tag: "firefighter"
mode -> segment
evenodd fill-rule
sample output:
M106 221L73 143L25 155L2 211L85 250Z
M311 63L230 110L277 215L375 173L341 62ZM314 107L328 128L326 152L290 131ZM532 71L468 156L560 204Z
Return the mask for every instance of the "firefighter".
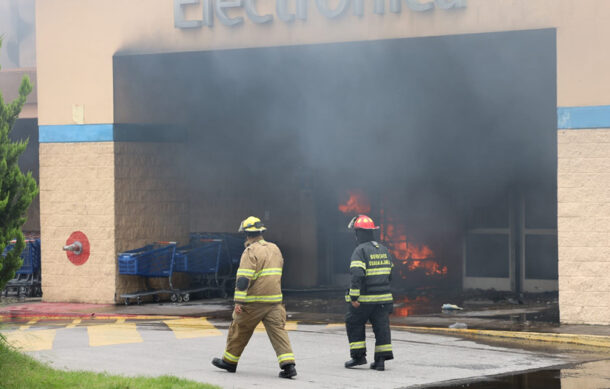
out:
M277 245L264 240L262 235L266 228L259 218L251 216L241 222L238 232L245 232L246 238L245 247L236 276L235 305L227 340L226 348L222 358L213 358L212 365L230 372L235 372L241 355L258 324L262 321L269 338L276 353L280 369L279 378L291 378L297 375L295 367L295 359L287 333L285 329L286 315L285 307L282 303L281 279L283 266L283 257Z
M365 325L367 321L371 322L376 340L375 345L374 362L370 364L371 369L381 371L385 370L385 361L393 359L389 321L389 315L393 310L393 299L390 288L391 274L393 266L392 258L388 248L374 240L374 231L378 229L371 218L365 215L359 215L351 220L348 229L354 229L358 245L352 254L350 266L351 280L350 287L345 299L350 304L345 318L351 359L345 363L345 368L350 368L367 363L366 354L365 331Z

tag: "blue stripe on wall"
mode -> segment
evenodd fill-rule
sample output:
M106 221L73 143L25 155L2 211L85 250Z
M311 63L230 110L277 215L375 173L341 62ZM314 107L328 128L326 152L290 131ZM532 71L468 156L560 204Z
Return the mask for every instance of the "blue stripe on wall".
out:
M39 126L39 143L66 143L89 142L181 142L186 141L188 132L185 127L175 125L125 124L88 124L84 125L43 125Z
M39 143L101 142L124 141L151 141L155 142L182 141L186 138L186 131L168 126L145 126L123 125L116 127L121 130L115 135L115 124L86 124L82 125L39 125ZM606 106L564 107L557 107L557 122L558 129L585 129L610 128L610 105Z
M84 142L110 142L114 140L114 126L111 124L86 124L82 125L39 125L39 143L61 143Z
M587 106L583 107L558 107L558 129L585 129L610 128L610 106Z

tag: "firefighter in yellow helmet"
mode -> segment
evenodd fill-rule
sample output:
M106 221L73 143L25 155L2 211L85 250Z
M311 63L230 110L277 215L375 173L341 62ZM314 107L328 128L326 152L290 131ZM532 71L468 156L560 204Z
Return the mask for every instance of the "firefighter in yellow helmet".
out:
M281 279L283 266L283 257L277 245L264 240L262 234L267 229L259 218L251 216L241 222L238 232L244 232L246 236L245 247L236 276L235 305L233 320L230 326L225 351L222 358L213 358L212 365L230 372L235 372L241 355L258 324L262 321L276 354L281 371L278 377L285 378L291 378L297 375L295 367L295 359L287 333L285 329L286 315L285 307L282 303Z
M371 218L365 215L360 215L353 218L347 227L355 230L356 238L359 243L352 254L350 266L351 280L350 287L345 299L350 304L345 318L351 359L345 363L345 368L352 368L367 363L366 356L365 325L367 321L371 322L375 336L375 345L374 362L370 365L371 369L381 371L385 370L385 361L393 358L389 320L389 315L393 310L393 298L390 287L391 274L393 266L392 257L388 249L374 239L374 231L378 229Z

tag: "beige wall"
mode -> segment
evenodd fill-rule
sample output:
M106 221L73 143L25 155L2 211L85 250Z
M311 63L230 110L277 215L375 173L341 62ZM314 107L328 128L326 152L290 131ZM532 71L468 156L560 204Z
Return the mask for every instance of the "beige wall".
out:
M108 303L114 302L115 284L115 218L114 143L71 143L69 144L40 144L40 185L42 256L42 285L45 301ZM76 266L70 262L62 248L73 231L81 231L87 235L91 245L90 257L84 265Z
M174 28L173 2L169 0L38 0L37 5L37 50L41 124L72 124L72 106L77 103L85 106L85 123L113 123L112 55L118 51L125 50L140 52L198 50L364 40L544 28L558 28L558 106L598 105L609 104L610 72L610 54L602 37L610 35L610 2L603 0L469 0L467 9L448 11L439 9L426 13L410 12L404 6L402 15L387 14L379 17L368 10L361 19L349 14L333 21L322 17L311 0L309 18L306 22L298 21L290 25L276 19L270 25L257 25L247 20L242 27L228 28L217 21L213 29L181 30ZM275 1L259 1L259 13L273 12ZM234 16L246 16L240 9Z
M181 165L181 158L184 145L173 143L116 142L115 147L115 179L116 251L120 252L140 247L158 241L178 241L182 243L188 242L189 224L188 202L186 196L185 179L182 175L185 170ZM145 286L143 277L119 275L117 271L117 295L142 290ZM167 288L167 279L154 281L150 285L157 288ZM179 274L171 280L178 284ZM117 261L113 258L113 264Z
M218 166L217 169L228 169L225 177L229 177L224 188L215 185L203 188L191 188L189 201L190 231L197 232L208 232L213 231L236 232L240 221L251 214L262 218L268 229L264 238L278 244L285 260L283 284L291 289L317 286L318 269L316 226L314 200L310 191L300 190L293 185L279 185L271 189L257 185L255 181L247 181L247 177L237 177L231 166ZM242 187L244 182L252 182L241 190L235 190L236 186Z
M188 240L188 217L183 178L176 173L176 160L181 154L179 144L130 143L105 143L40 144L41 211L44 300L107 303L114 302L115 289L117 294L135 291L145 286L140 277L118 276L115 253L142 246L148 243L169 239L184 242ZM70 262L62 248L70 234L77 230L84 232L88 237L91 244L91 256L83 266L75 266ZM176 284L184 281L177 277Z
M561 130L558 135L558 206L559 264L559 297L561 321L567 323L610 324L610 129L594 130Z

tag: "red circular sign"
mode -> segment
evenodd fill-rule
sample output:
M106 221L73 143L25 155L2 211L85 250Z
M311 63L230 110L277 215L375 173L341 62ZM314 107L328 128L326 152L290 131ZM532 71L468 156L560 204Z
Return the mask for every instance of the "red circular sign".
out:
M88 260L90 253L90 244L86 235L80 231L74 231L70 236L66 242L66 246L72 245L74 243L79 242L82 247L79 253L71 251L66 251L68 258L73 264L78 266L84 264Z

